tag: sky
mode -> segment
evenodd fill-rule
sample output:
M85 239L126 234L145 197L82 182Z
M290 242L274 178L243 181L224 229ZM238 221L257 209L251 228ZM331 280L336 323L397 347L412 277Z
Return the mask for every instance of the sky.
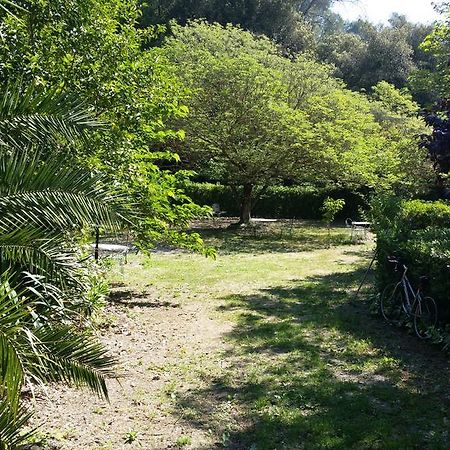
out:
M386 23L392 13L396 12L407 16L409 21L414 22L429 23L439 18L439 16L434 10L432 6L432 0L349 0L342 3L337 3L332 9L338 13L346 20L355 20L360 17L371 21L375 23Z

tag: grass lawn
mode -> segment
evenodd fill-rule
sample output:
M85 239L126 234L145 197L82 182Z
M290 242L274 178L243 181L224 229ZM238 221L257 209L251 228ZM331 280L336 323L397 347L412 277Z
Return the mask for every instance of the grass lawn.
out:
M345 245L348 238L345 230L333 230L329 249L327 231L321 228L308 226L292 230L240 234L233 232L208 230L207 239L218 247L220 256L215 262L187 254L172 255L156 254L140 269L127 271L127 279L138 287L145 279L187 301L192 297L211 304L218 320L229 320L233 325L225 337L226 348L220 352L221 365L217 367L196 367L196 362L182 362L177 377L189 377L190 389L175 397L174 410L183 419L215 433L225 448L260 449L446 449L450 448L450 394L447 367L444 357L401 330L391 329L378 318L370 316L368 304L362 301L355 305L350 301L370 259L370 248L366 245Z
M136 439L121 446L114 443L114 432L119 428L121 409L117 404L125 395L112 395L116 410L112 425L105 431L111 440L108 445L84 446L94 449L142 448L152 450L169 448L273 450L294 449L450 449L450 390L448 358L430 345L420 341L408 332L390 327L369 312L369 300L373 295L368 286L356 303L351 300L371 257L371 243L351 245L346 229L327 230L312 224L299 227L279 226L253 231L204 230L205 238L219 249L217 261L186 253L156 252L149 257L133 256L122 274L112 276L117 284L110 308L120 307L120 324L126 332L123 337L115 331L114 346L121 346L129 338L130 344L120 357L128 359L129 371L123 385L130 381L130 403L123 406L123 416L134 421L126 426ZM178 343L165 353L157 344L165 339ZM85 420L95 431L95 413ZM146 407L145 419L138 421L142 404ZM161 435L160 441L150 441L149 435ZM109 422L102 409L101 423Z

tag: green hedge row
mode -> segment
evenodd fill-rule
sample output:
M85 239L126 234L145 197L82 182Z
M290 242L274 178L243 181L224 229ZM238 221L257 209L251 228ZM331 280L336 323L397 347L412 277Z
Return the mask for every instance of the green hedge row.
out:
M380 288L398 277L393 270L392 264L387 262L387 257L394 254L404 259L408 267L408 276L416 287L420 276L425 275L430 277L429 295L435 298L438 305L439 319L444 323L450 323L450 203L441 201L431 202L418 200L406 201L391 198L375 202L373 210L373 218L374 226L377 237L378 280Z
M338 219L357 218L360 209L364 204L362 196L346 191L321 191L309 186L275 186L268 189L255 205L252 215L256 217L275 218L289 218L314 220L321 219L322 214L320 210L326 197L341 198L345 199L345 207L339 214ZM219 204L221 209L231 216L239 216L239 203L230 188L219 184L205 183L191 183L187 190L187 194L198 204L205 205Z

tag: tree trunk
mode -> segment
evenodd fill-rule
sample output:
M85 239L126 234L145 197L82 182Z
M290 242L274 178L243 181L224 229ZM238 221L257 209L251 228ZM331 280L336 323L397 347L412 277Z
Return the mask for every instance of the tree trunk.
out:
M253 185L248 183L244 185L243 195L241 203L240 215L240 219L239 224L248 224L251 218L252 200Z

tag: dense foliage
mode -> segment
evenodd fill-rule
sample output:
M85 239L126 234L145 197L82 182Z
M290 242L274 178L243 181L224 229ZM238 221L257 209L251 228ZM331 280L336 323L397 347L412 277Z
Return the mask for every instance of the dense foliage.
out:
M289 58L284 57L272 42L231 26L209 25L203 22L195 22L186 27L173 26L174 36L166 40L161 53L178 67L178 75L190 90L190 95L185 99L191 114L177 122L186 132L185 142L178 152L203 178L223 183L231 187L241 199L241 222L248 222L253 203L268 187L284 180L358 190L362 188L375 189L420 189L420 179L410 177L413 172L427 172L423 151L417 149L416 136L425 130L422 122L413 116L419 107L408 96L386 83L376 86L371 98L349 91L336 79L332 77L330 68L305 55Z
M175 233L179 228L185 226L192 217L207 213L191 202L182 192L188 173L175 171L177 156L162 144L167 140L182 138L182 133L166 127L168 120L184 116L187 112L181 101L183 89L164 60L144 48L157 36L157 29L138 29L136 25L141 12L134 2L122 0L72 0L68 1L30 0L22 3L28 9L18 17L7 15L1 18L0 27L2 38L0 42L0 82L20 78L24 81L34 81L49 89L63 85L66 90L95 108L104 124L103 130L90 136L88 146L77 146L72 150L82 162L109 175L113 183L133 197L135 210L140 212L142 218L134 226L135 234L145 247L160 240L203 251L202 243L198 236Z
M437 173L437 187L441 198L450 198L450 191L447 185L447 178L450 171L450 100L442 100L437 107L437 112L426 115L425 119L428 124L433 127L433 135L427 136L422 145L427 149L431 160ZM441 116L437 115L441 112Z
M425 275L430 277L430 292L438 304L439 320L446 323L450 323L450 283L450 251L450 204L442 201L430 202L419 200L413 200L407 201L396 198L378 198L373 201L372 216L375 231L377 235L377 248L378 272L380 287L385 285L397 276L393 271L392 265L387 262L387 256L395 254L404 260L409 269L408 273L416 285L420 276Z
M435 65L434 57L423 52L420 47L420 43L432 30L432 26L409 23L403 16L393 15L388 26L376 25L362 20L342 26L324 35L318 45L318 54L321 59L335 65L337 75L343 78L350 88L358 90L363 89L367 90L382 80L394 84L398 89L406 86L411 75L417 70L433 70ZM420 100L426 99L423 93L417 92Z
M441 98L450 98L449 81L450 73L449 66L450 32L450 4L447 2L442 2L439 9L444 17L442 21L436 24L432 31L420 45L420 50L435 61L432 67L422 67L411 76L410 84L413 91L419 93L424 98L428 100L426 107Z
M225 2L216 0L155 0L150 2L142 2L144 9L140 20L141 26L160 24L169 24L172 19L183 25L190 20L204 19L211 23L229 24L238 25L248 31L271 38L290 52L313 52L322 60L335 66L335 74L343 79L349 87L356 90L369 88L381 81L387 81L399 88L408 86L413 90L416 100L427 103L435 93L427 91L421 82L425 73L433 73L436 68L436 58L419 45L432 30L432 25L418 24L409 22L404 15L393 14L388 25L381 25L362 20L347 22L331 11L331 6L338 1L322 0L234 0ZM413 76L413 83L408 82Z
M156 0L149 2L142 2L145 6L141 21L143 25L166 23L173 19L184 25L190 20L199 19L205 19L211 23L239 25L243 28L257 34L262 34L295 51L300 51L313 48L315 44L314 27L324 23L333 15L330 11L330 5L343 0L230 0L225 2L220 0Z

